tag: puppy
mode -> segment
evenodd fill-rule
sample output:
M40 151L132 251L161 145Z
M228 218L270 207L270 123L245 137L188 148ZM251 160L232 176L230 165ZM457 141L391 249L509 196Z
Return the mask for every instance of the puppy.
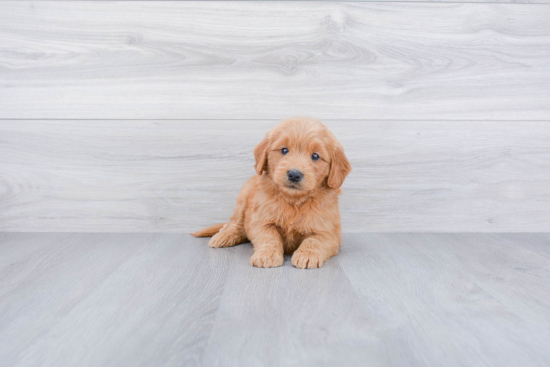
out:
M249 241L253 243L254 252L251 261L252 266L268 268L282 266L284 261L284 254L293 254L291 261L293 265L299 268L318 268L331 257L338 253L341 242L341 229L338 196L341 192L340 187L351 170L351 166L345 154L342 146L331 132L318 120L308 117L294 117L284 121L267 133L265 137L254 150L256 175L249 179L240 190L235 211L229 222L211 226L191 234L197 237L212 237L208 245L215 248L232 246Z

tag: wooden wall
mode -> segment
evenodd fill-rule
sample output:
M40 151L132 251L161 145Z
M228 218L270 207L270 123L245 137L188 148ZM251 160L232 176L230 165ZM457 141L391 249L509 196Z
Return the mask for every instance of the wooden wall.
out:
M0 231L157 232L186 232L229 218L240 186L254 172L252 150L270 128L286 117L308 115L323 120L343 143L354 170L344 185L341 207L344 232L537 232L550 230L550 3L513 4L440 2L312 2L0 1Z

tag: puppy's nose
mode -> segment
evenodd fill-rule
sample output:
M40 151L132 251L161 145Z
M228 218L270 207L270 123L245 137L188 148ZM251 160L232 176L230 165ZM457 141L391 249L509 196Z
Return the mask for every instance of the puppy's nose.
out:
M299 182L302 180L303 176L302 172L299 171L295 169L294 169L287 171L287 176L290 181L295 182Z

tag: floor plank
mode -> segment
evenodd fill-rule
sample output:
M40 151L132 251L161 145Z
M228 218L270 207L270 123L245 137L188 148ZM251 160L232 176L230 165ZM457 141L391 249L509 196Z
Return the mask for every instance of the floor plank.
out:
M338 259L364 304L380 320L384 320L393 327L388 329L384 335L385 346L393 366L436 366L444 364L448 366L544 366L550 364L550 354L546 347L550 341L550 322L546 319L526 319L508 302L503 302L503 296L509 301L508 295L513 291L526 310L536 312L549 294L550 277L524 274L524 259L511 257L507 269L500 269L496 266L488 266L485 273L478 270L488 260L511 256L524 250L517 245L499 249L491 248L491 235L481 234L466 235L442 234L366 234L360 237L348 235L341 254ZM550 271L550 260L531 254L532 261L544 268L539 273ZM490 257L480 257L468 255L472 247L482 252L494 250ZM456 236L468 239L469 246L456 242ZM487 278L491 278L492 289L487 289ZM490 270L497 270L493 275L489 275ZM542 284L546 284L546 290L542 290ZM526 288L524 292L518 290L522 287Z
M36 342L36 337L48 332L54 325L84 299L138 248L150 242L155 236L151 234L141 235L132 235L128 234L108 237L100 234L31 234L27 235L13 234L7 238L3 238L1 248L10 247L10 252L20 252L21 256L10 256L7 262L3 262L0 272L0 344L2 363L13 366L25 350ZM38 235L47 246L38 247L35 245Z
M257 366L261 365L276 366L362 366L366 361L373 366L385 366L387 358L377 331L386 326L363 308L338 262L334 260L328 261L325 267L317 271L304 271L293 267L288 256L283 267L269 270L255 268L250 265L252 246L245 244L236 248L235 262L226 286L206 353L205 366Z
M501 235L501 238L512 242L546 257L550 258L550 235L546 233L526 234L524 233L508 233Z
M481 286L510 310L533 324L545 325L550 323L550 289L548 285L550 281L550 259L521 245L516 242L534 242L524 237L515 241L510 241L497 234L489 234L482 236L475 234L449 234L432 237L428 235L424 236L415 235L410 236L421 240L424 248L432 254L440 255L442 260L449 266L455 265L457 269L473 275Z
M263 2L51 1L46 2L2 1L0 15L0 118L194 119L260 119L313 114L320 118L373 119L437 119L550 120L550 65L550 4L488 4L349 2Z
M350 366L547 366L550 362L550 324L548 300L550 296L550 258L544 254L546 234L345 234L341 253L317 270L299 270L291 266L288 257L282 267L275 269L258 269L250 266L251 244L245 244L229 249L209 249L206 240L180 234L105 234L5 233L0 235L0 255L9 254L0 265L0 366L118 366L122 365L191 366L328 366L339 364ZM38 237L46 245L38 247Z
M24 270L20 265L19 271L28 275L24 278L12 276L18 280L11 291L0 299L0 345L1 365L20 366L38 365L57 366L130 365L143 366L199 365L200 361L226 277L231 251L213 253L208 247L187 235L121 235L109 234L65 235L45 234L47 238L59 238L60 245L52 244L40 265L29 263ZM20 247L25 245L25 235L19 237Z

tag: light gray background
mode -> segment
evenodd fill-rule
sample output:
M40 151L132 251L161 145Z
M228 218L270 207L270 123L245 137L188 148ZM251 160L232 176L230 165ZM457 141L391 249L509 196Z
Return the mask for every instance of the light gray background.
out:
M187 232L230 218L239 188L254 172L252 150L270 128L286 117L305 114L321 119L337 134L354 168L345 185L341 205L344 232L503 232L543 232L550 227L550 4L338 2L140 2L2 1L0 16L0 231Z

